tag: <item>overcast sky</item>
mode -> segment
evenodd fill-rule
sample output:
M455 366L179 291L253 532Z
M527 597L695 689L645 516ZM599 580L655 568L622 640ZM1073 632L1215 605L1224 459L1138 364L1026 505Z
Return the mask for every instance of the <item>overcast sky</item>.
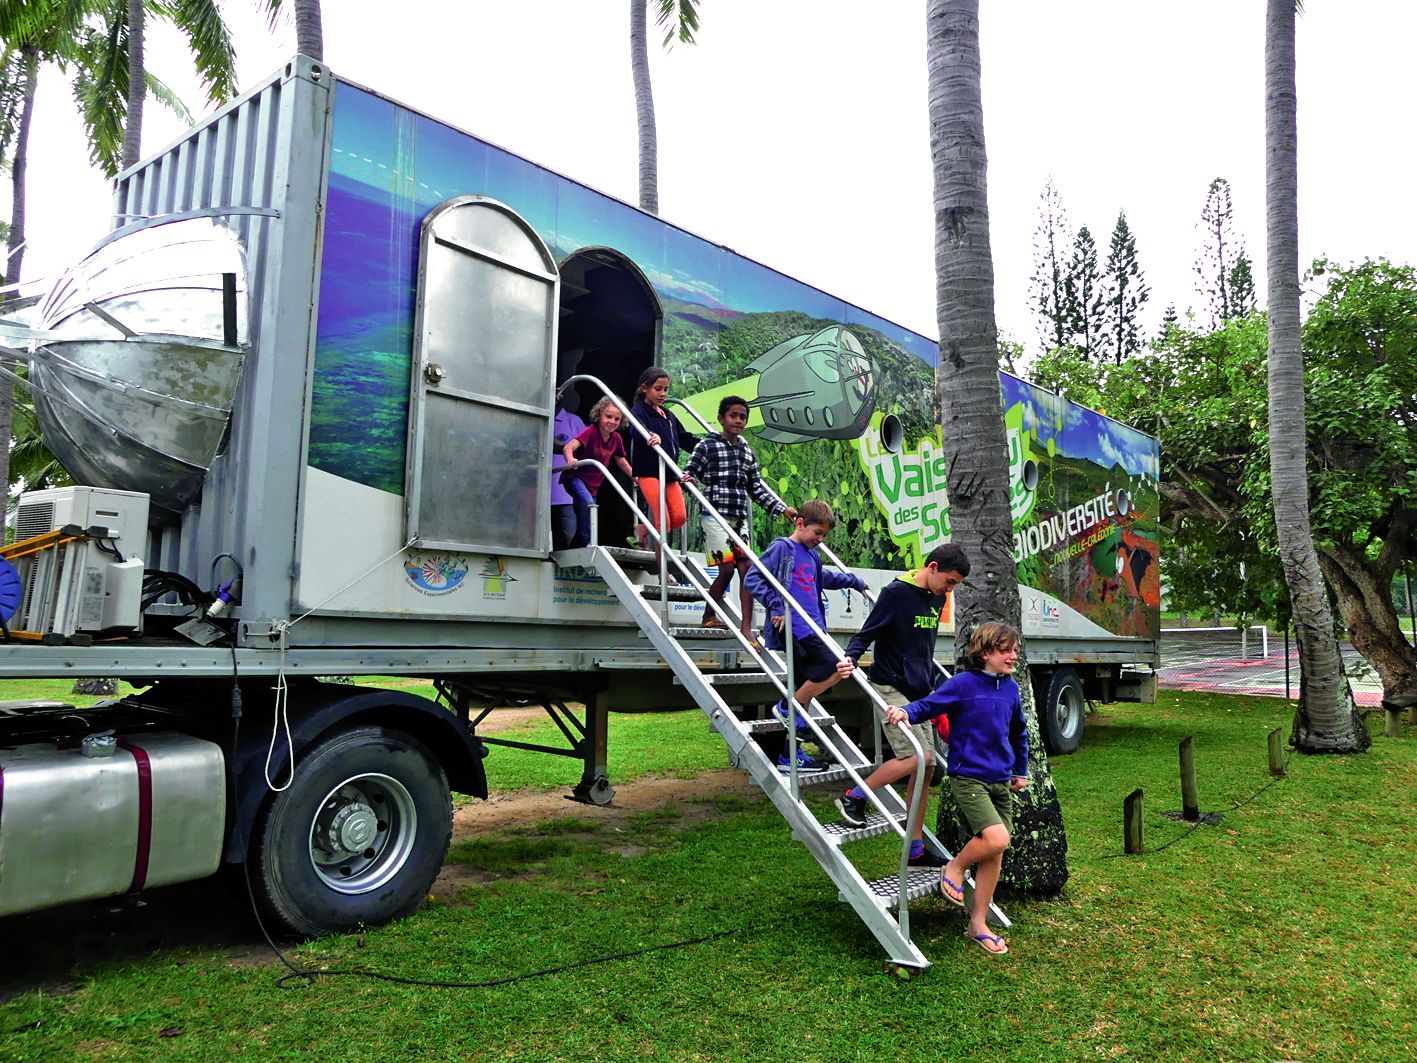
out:
M699 43L651 53L658 123L660 216L929 336L936 336L923 1L891 0L703 0ZM1148 321L1158 321L1167 304L1200 308L1195 288L1196 226L1210 179L1222 175L1232 182L1238 232L1253 260L1263 299L1263 10L1262 0L1195 0L1181 5L1142 0L983 0L982 53L997 317L1001 328L1033 349L1038 343L1029 285L1039 192L1051 175L1074 225L1087 224L1104 252L1119 210L1126 210L1152 294ZM619 198L636 201L636 143L626 0L324 1L325 59L335 72ZM1375 0L1309 0L1298 24L1301 264L1320 253L1344 261L1379 255L1417 263L1417 214L1409 199L1414 180L1412 47L1417 37L1417 3ZM49 276L84 253L109 226L108 185L90 167L71 96L60 74L49 70L41 81L30 159L27 278ZM244 88L256 84L294 52L293 24L269 29L255 0L226 0ZM149 67L199 112L205 109L184 52L170 33L152 28ZM149 101L143 153L154 153L181 134L182 125Z

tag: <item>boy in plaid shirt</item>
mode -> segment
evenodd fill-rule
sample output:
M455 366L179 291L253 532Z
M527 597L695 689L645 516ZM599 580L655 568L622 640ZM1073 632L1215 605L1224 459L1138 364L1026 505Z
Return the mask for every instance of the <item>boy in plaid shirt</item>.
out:
M721 400L718 413L722 433L708 433L699 440L685 469L686 473L700 484L707 499L741 539L748 541L751 528L751 497L772 514L794 520L798 512L779 501L762 481L755 455L742 436L749 417L748 402L742 397L730 394ZM740 577L741 628L745 637L752 638L752 598L744 579L749 563L746 556L738 556L722 525L706 514L702 519L707 562L718 567L718 573L708 593L720 606L735 569ZM710 607L706 607L703 622L706 627L725 627Z

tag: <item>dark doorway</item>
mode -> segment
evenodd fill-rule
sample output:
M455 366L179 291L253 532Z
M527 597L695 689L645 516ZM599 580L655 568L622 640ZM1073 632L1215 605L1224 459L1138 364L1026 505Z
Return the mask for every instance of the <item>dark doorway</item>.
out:
M589 374L603 381L626 404L632 403L635 385L641 372L657 360L662 312L656 295L640 270L624 254L605 248L590 248L573 254L560 265L561 293L556 382L577 374ZM623 545L632 535L633 520L614 489L604 485L598 495L600 542L610 545ZM583 381L574 386L576 410L584 420L602 392ZM615 479L633 495L631 481L616 470Z

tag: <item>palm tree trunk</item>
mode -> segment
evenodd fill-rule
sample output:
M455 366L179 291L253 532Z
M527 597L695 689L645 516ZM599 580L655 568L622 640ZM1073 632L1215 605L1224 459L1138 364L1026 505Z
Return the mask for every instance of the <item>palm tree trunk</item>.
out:
M639 153L639 205L642 210L657 215L658 211L657 184L657 133L648 61L646 0L630 0L630 32L632 71L636 106Z
M1006 491L1008 480L1006 441L1000 399L998 351L986 186L987 169L980 84L981 68L978 39L979 0L929 0L927 14L930 137L934 178L935 252L940 350L937 381L947 467L952 540L965 548L973 564L970 583L960 589L955 638L961 650L975 626L988 619L1020 626L1021 611L1013 549L1013 528ZM1017 677L1027 716L1030 742L1030 787L1020 793L1014 845L1006 854L1002 882L1029 895L1055 895L1067 881L1066 833L1038 727L1026 664L1021 657ZM956 851L965 841L948 791L941 797L940 834Z
M294 9L297 44L297 51L313 59L323 61L322 17L320 0L296 0Z
M7 243L7 257L4 270L4 283L7 287L19 283L24 252L26 215L26 178L28 139L32 121L39 63L38 48L28 43L21 50L25 60L22 109L15 137L14 155L11 161L12 211ZM8 377L0 377L0 464L0 484L4 485L6 495L5 504L0 506L0 543L4 540L10 476L10 442L13 430L14 385ZM16 367L8 360L3 360L3 367L12 371Z
M122 167L126 169L135 165L141 157L141 132L144 102L146 95L145 54L145 28L146 0L128 0L128 45L127 50L128 86L122 157Z
M1300 659L1301 693L1293 729L1293 743L1302 752L1356 752L1366 747L1367 734L1349 699L1329 606L1311 533L1306 465L1306 415L1299 308L1297 186L1297 138L1295 68L1295 0L1268 0L1265 55L1268 318L1268 395L1271 480L1280 557L1290 595Z

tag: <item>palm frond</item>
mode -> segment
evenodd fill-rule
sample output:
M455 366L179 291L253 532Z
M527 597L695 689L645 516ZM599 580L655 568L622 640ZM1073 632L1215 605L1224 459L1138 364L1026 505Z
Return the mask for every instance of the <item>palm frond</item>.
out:
M194 64L207 89L209 103L222 104L236 95L235 51L229 31L214 0L172 0L157 10L182 31L194 58Z
M659 9L655 23L665 31L662 44L667 50L675 42L691 45L695 43L695 35L699 28L698 0L657 0Z
M127 104L128 64L126 46L126 7L102 30L87 28L75 46L73 86L74 97L79 107L89 141L91 161L110 178L120 171Z
M181 121L190 125L193 121L193 116L185 104L171 88L150 72L145 71L145 80L148 94L166 107Z

